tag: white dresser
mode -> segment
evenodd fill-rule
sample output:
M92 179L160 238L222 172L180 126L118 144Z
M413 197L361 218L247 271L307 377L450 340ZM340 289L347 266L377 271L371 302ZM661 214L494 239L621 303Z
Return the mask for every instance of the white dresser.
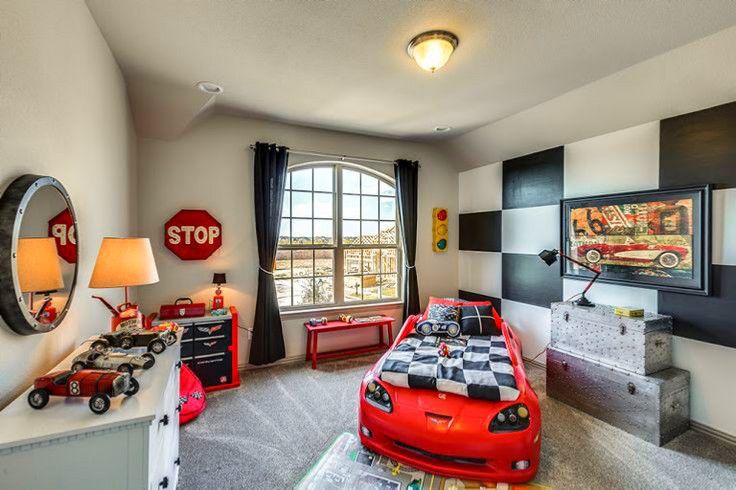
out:
M140 384L140 391L130 398L120 396L113 398L109 412L96 416L88 407L88 398L73 398L51 397L47 407L35 411L27 402L28 390L0 412L0 488L17 489L40 489L65 488L78 490L95 489L176 489L179 466L179 391L180 341L156 357L156 364L147 371L135 371L134 375ZM89 339L54 369L69 369L72 358L87 348Z

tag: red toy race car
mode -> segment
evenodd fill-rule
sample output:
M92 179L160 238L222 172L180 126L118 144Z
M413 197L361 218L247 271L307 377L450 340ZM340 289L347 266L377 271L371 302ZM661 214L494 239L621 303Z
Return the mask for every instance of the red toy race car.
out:
M655 263L666 269L676 268L689 253L686 247L640 243L630 244L585 244L577 247L577 256L593 264L597 264L602 261L614 262L628 262Z
M507 349L508 358L518 394L514 390L507 401L490 401L427 388L409 388L389 383L381 379L381 370L384 362L395 349L402 354L408 343L401 343L410 336L416 339L424 338L414 332L415 323L422 318L418 315L408 318L392 347L364 376L359 393L359 433L361 441L366 447L399 462L432 474L448 477L487 482L519 483L531 480L537 472L541 445L541 415L538 399L527 379L522 360L520 343L507 324L503 321L501 328Z
M89 404L90 409L96 414L103 414L110 408L111 398L119 395L132 396L138 392L139 386L137 380L126 373L112 371L84 370L77 371L65 370L50 373L35 380L33 389L28 396L28 403L35 409L42 409L47 405L50 396L77 397L90 397Z

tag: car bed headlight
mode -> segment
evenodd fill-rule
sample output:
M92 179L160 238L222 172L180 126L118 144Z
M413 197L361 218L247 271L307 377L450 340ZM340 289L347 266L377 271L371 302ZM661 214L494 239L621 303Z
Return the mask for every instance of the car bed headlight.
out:
M517 404L508 407L500 411L492 420L489 427L489 431L494 432L503 432L520 431L529 427L530 421L530 416L528 408L523 404Z
M387 390L376 381L372 379L366 386L364 394L365 399L368 403L385 412L390 413L392 412L392 402Z

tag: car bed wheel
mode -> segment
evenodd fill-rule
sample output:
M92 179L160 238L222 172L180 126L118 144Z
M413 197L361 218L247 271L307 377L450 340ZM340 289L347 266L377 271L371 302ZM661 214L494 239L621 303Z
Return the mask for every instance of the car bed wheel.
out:
M92 396L89 401L89 406L92 412L96 414L103 414L109 409L110 405L110 397L103 393L99 393Z
M126 396L132 396L136 394L139 390L140 385L139 384L139 383L135 378L131 377L130 380L130 388L125 393Z
M678 266L680 262L680 258L678 254L673 252L664 252L657 257L657 261L662 267L667 268L674 268Z
M35 409L41 409L45 407L49 400L49 394L46 390L42 389L34 389L29 393L28 397L28 401L31 407Z
M125 363L118 366L117 371L120 372L131 374L133 373L133 368L130 364L126 363Z
M156 354L160 354L165 351L166 347L166 344L160 339L154 339L149 343L148 350L155 353Z
M76 372L82 370L86 368L86 364L83 362L82 363L81 361L73 363L71 369Z
M596 249L591 249L586 252L585 256L587 261L594 264L599 262L601 260L602 256L601 252Z

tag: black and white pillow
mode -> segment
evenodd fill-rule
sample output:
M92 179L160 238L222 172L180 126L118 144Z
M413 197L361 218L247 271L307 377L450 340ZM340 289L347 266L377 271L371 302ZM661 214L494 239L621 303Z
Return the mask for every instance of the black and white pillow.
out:
M459 311L458 307L454 305L436 304L431 304L429 307L428 315L427 319L442 322L457 322L459 318Z
M501 335L501 331L497 327L493 313L492 305L484 306L460 306L460 324L462 335L492 335L496 336Z

